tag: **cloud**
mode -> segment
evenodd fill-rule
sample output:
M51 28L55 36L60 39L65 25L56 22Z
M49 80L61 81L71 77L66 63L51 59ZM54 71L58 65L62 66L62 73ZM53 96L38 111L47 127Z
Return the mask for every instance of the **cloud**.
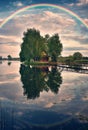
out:
M41 35L50 34L58 33L60 37L61 42L63 43L64 49L66 55L74 51L76 51L77 48L70 50L75 47L79 47L81 46L81 48L78 49L80 50L85 51L84 49L88 42L87 34L87 30L83 27L77 26L75 19L74 19L70 16L64 13L59 12L54 12L50 10L32 10L33 11L23 12L25 13L16 16L7 23L4 27L0 29L0 43L3 45L7 45L7 43L9 47L16 46L20 45L22 42L23 32L27 30L27 28L33 28L33 27L41 31ZM83 50L81 45L83 45L84 46ZM9 49L7 49L7 52L9 52ZM85 19L86 21L88 20L86 19ZM68 46L69 48L69 49L67 48ZM19 47L20 49L20 46ZM16 51L15 52L16 54ZM18 52L17 53L18 55Z
M20 37L12 36L6 36L2 35L4 36L0 35L0 55L4 56L2 57L8 57L6 56L10 54L14 57L18 57L19 56L20 48L21 41L19 40L22 40L18 38Z
M0 23L3 22L3 19L0 18Z
M88 5L88 0L77 0L79 1L75 2L68 4L68 5L72 7L73 6L77 5L78 6L83 6Z
M87 5L88 4L88 0L79 0L79 2L75 5L80 6Z
M63 56L74 55L72 54L78 51L81 52L84 56L88 56L88 44L80 43L80 41L78 41L74 40L69 37L67 38L66 36L66 39L64 38L61 39L62 45L63 43L63 49L62 54ZM75 38L75 37L74 36L74 38Z
M4 56L2 57L8 57L6 56L10 54L12 57L18 57L19 56L20 48L19 44L17 45L16 43L16 46L14 46L10 44L0 44L0 55Z
M61 33L65 30L66 30L75 26L76 24L75 20L72 19L72 18L65 16L63 16L63 15L59 13L55 13L50 11L41 11L43 12L39 12L36 16L36 13L32 14L28 13L30 14L24 14L20 16L19 15L14 17L14 18L9 21L0 31L0 34L7 35L23 36L22 35L22 34L27 28L31 28L34 27L38 29L42 32L42 34L50 33L51 35L54 31L54 33ZM15 32L14 30L15 28Z
M78 46L80 47L66 47L65 50L72 51L88 51L88 48L81 46L82 47Z
M69 25L75 25L75 21L72 18L69 18L65 16L63 17L63 15L59 13L55 13L50 11L45 11L44 13L45 13L46 17L45 17L45 20L47 18L48 20L52 20L53 21L54 20L55 23L57 23L57 20L59 24L66 26L66 25L69 26ZM65 21L64 21L65 20ZM56 21L56 22L55 21Z
M23 25L24 28L36 27L35 28L39 29L42 33L43 34L48 33L52 34L52 32L56 32L60 33L67 28L70 28L71 26L75 26L76 23L75 22L72 18L68 17L66 17L64 16L63 18L62 14L56 13L49 11L43 11L43 12L36 15L37 14L30 14L26 15L28 14L22 16L15 19L15 25L18 26L18 25L21 26L21 29Z
M16 8L16 7L19 8L24 6L28 6L27 5L32 3L32 0L21 1L19 0L17 1L9 3L12 5L12 6Z
M0 44L7 44L16 45L21 42L19 37L14 36L10 36L0 35Z
M84 41L82 40L86 38L81 38L80 39L81 35L78 37L80 38L77 38L78 36L77 37L75 33L74 32L72 37L72 34L71 34L61 37L61 41L63 44L63 50L62 54L63 56L74 55L72 54L78 51L81 52L84 56L88 56L88 43L87 45L88 41L87 43L81 42Z
M0 19L0 25L3 21L3 19Z
M88 18L84 19L85 22L88 26L88 19L86 19Z
M83 19L88 19L88 12L87 14L88 10L88 0L79 0L70 4L67 4L67 8L68 8L78 15L80 17Z
M83 35L78 35L80 36L76 35L72 34L74 35L67 36L63 36L65 40L68 40L69 39L73 41L79 42L81 44L88 44L88 37L86 37Z
M17 7L21 7L25 5L20 1L15 1L17 2L13 2L13 6Z
M72 7L76 4L74 3L70 3L72 4L68 4L68 6Z

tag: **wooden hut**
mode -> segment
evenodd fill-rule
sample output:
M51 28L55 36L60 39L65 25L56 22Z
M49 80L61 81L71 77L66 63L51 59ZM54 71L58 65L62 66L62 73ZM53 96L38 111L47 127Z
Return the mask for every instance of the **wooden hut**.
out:
M50 61L49 60L49 58L46 52L44 50L41 54L41 61L46 62Z

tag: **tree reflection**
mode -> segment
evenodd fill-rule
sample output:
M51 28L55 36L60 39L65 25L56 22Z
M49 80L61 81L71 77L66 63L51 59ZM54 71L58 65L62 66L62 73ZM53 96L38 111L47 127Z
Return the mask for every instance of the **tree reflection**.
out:
M51 91L55 93L56 95L58 93L60 85L62 84L62 80L61 73L58 71L56 66L52 67L52 68L50 72L49 71L48 78L49 78L48 83L47 83Z
M8 62L8 66L12 65L11 64L11 62Z
M0 64L2 64L2 61L0 59Z
M26 66L22 64L20 68L21 80L23 84L24 91L24 95L26 95L28 99L34 99L39 97L40 96L40 92L46 91L47 93L50 90L55 93L57 94L61 83L62 83L62 78L60 72L57 71L57 67L52 67L50 72L48 67L32 67Z

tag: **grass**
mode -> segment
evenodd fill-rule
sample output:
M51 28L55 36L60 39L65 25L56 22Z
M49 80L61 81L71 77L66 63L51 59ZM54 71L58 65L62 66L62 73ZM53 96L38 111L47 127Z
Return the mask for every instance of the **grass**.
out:
M30 65L48 65L50 63L48 62L35 61L36 62L26 62L23 64Z
M51 65L52 66L53 65L57 65L57 62L52 62L48 61L48 62L41 61L29 62L27 61L23 64L28 65L42 65L40 66Z

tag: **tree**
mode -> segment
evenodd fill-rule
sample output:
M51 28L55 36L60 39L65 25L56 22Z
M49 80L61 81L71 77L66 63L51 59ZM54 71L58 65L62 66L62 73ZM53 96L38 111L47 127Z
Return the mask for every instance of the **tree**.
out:
M35 59L40 60L42 57L42 52L45 52L47 56L50 56L52 60L52 62L57 62L58 57L61 53L62 49L62 45L59 39L59 38L58 34L56 34L50 37L47 33L45 36L46 37L44 37L40 35L40 31L33 28L34 29L28 29L27 32L24 33L23 42L21 45L20 59L22 62L26 61L30 61L31 59L33 60L37 60Z
M58 70L57 67L52 67L50 72L49 69L46 65L46 67L43 66L39 68L40 67L33 67L31 68L30 66L26 66L23 64L21 64L20 69L19 71L21 76L22 86L24 91L24 95L26 95L28 99L34 99L40 97L40 93L44 91L48 92L50 90L55 94L57 94L59 90L60 86L62 83L62 79L61 74Z
M44 90L48 92L49 89L47 85L47 81L45 80L45 76L46 76L48 72L48 68L46 66L46 69L42 70L44 68L40 68L34 67L30 68L29 66L26 66L22 64L20 68L21 80L23 84L24 94L25 95L27 95L27 98L30 99L34 99L40 97L40 92L43 92Z
M73 55L73 59L76 60L81 60L83 56L82 55L80 52L75 52Z
M0 60L2 60L2 56L0 56Z
M8 60L12 60L12 59L11 55L6 56L8 57Z
M47 34L46 33L45 38L46 43L48 41L50 37L49 34Z
M74 56L69 55L71 56L65 57L64 61L66 62L64 63L70 66L74 64L73 60L74 62L73 57Z
M53 93L57 94L59 90L60 86L62 83L62 78L61 74L58 70L57 67L52 67L50 73L48 75L48 83L47 84L49 88Z
M60 42L58 34L54 34L53 36L49 38L48 43L48 48L49 54L51 58L52 62L57 62L58 56L62 54L61 53L63 46L62 48L62 43Z
M44 51L45 47L45 43L44 45L45 41L45 39L41 36L39 31L33 28L34 29L28 29L26 33L24 33L23 43L21 44L21 48L20 57L21 61L27 61L25 60L30 61L30 59L36 59L36 55L40 60L41 54L41 52Z

